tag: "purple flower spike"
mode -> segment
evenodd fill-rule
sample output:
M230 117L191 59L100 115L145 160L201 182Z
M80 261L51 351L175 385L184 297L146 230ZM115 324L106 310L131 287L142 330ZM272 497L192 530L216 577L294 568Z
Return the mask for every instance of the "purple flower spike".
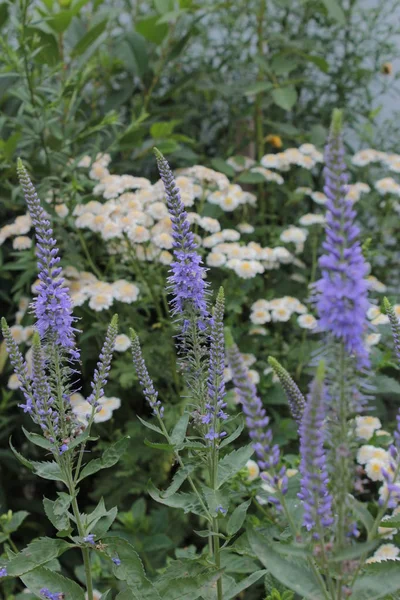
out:
M47 588L42 588L40 591L40 595L49 600L64 600L65 596L65 594L61 592L57 592L53 593Z
M234 342L230 330L225 330L228 362L232 372L233 381L246 418L246 423L261 472L261 477L277 490L284 495L287 491L286 467L281 467L277 476L276 471L280 461L280 451L278 445L272 445L272 433L269 427L269 419L259 397L255 386L250 379L248 370L237 346ZM275 497L274 502L279 509L280 504L279 500Z
M153 382L150 377L144 360L138 336L134 330L130 328L131 344L131 348L133 361L141 387L146 400L149 404L153 411L153 414L162 418L164 410L158 397L158 392L155 390Z
M269 356L268 361L274 372L278 377L287 397L290 410L294 419L299 423L301 422L302 415L304 411L305 401L304 397L297 385L289 374L275 358Z
M99 406L99 401L104 395L104 388L108 380L116 337L118 333L118 316L114 315L108 328L105 339L94 374L93 382L91 382L92 392L87 399L87 402L95 407Z
M368 268L363 256L359 239L359 228L353 223L356 214L351 200L346 200L348 177L344 160L344 148L341 130L341 112L336 110L333 115L332 124L325 152L325 167L324 171L325 181L324 191L328 198L326 220L326 239L323 245L325 252L318 261L323 275L315 285L316 293L316 305L319 316L319 324L321 328L343 342L347 353L356 357L359 368L369 366L368 352L364 342L364 337L367 325L366 313L368 308L368 286L366 278Z
M208 401L205 406L206 412L202 419L203 424L208 425L208 431L204 437L211 442L227 435L225 431L220 431L220 423L229 417L224 411L227 405L225 401L225 387L224 376L225 358L224 345L225 347L223 322L224 314L224 291L221 287L217 298L213 313L211 328L211 336L210 353L208 377Z
M171 217L175 260L171 265L171 274L168 279L169 289L173 295L172 306L172 314L183 319L184 323L191 317L197 317L197 322L200 329L204 329L206 320L209 316L206 298L206 291L207 285L204 279L206 270L202 265L202 260L196 250L197 246L194 240L194 236L190 229L188 218L171 170L167 161L158 150L154 149L161 179L164 184L168 209Z
M36 326L41 338L48 336L58 345L66 349L73 359L79 359L79 353L75 344L74 334L76 330L73 326L72 305L68 290L64 284L64 280L61 276L60 260L56 243L48 217L41 205L39 198L25 168L19 158L17 166L17 171L21 186L23 190L30 215L35 228L39 276L40 283L37 288L38 294L33 303L33 307L37 320Z
M322 362L318 369L316 377L312 383L305 408L300 428L300 451L301 461L300 465L301 481L301 490L298 496L303 501L304 513L303 523L307 530L312 532L314 538L319 539L324 528L333 525L332 508L332 498L328 490L328 477L326 463L326 457L324 449L324 431L325 409L324 386L323 380L324 374L324 367Z

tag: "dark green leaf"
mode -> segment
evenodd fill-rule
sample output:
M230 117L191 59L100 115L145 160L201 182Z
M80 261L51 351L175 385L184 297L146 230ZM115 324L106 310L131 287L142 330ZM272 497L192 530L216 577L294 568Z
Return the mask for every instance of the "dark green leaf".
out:
M103 469L112 467L117 463L126 450L129 444L129 436L124 438L123 438L107 448L104 452L102 457L91 461L83 468L78 481L81 481L85 478Z
M233 168L221 158L212 158L211 163L212 167L216 170L223 173L229 177L233 177L235 176L235 172Z
M136 24L136 31L142 35L143 37L156 44L160 44L168 33L168 25L164 24L158 24L159 18L157 14L156 16L147 17L138 21Z
M3 529L6 534L10 534L18 530L18 529L30 513L26 511L18 511L13 513L10 521L3 523Z
M71 52L72 57L74 57L82 55L97 39L105 30L107 26L108 19L104 19L95 25L85 33L85 34L73 48Z
M219 488L241 470L246 464L254 452L252 446L248 445L232 452L221 459L218 464L217 487Z
M22 428L23 432L27 439L33 443L34 444L40 447L45 449L49 449L55 446L49 440L40 435L34 433L28 432L23 426Z
M342 8L339 3L339 0L322 0L323 3L327 10L330 17L344 27L346 24L346 19L345 14Z
M381 598L385 598L391 594L394 594L400 590L400 569L397 561L392 560L388 560L377 563L367 565L364 573L359 576L354 585L351 600L377 600Z
M228 521L227 528L228 535L232 536L239 531L243 524L246 517L247 511L251 503L251 500L248 500L237 506L230 517Z
M18 577L33 570L58 557L73 546L64 540L47 538L39 538L31 543L21 552L16 555L6 564L8 575L14 577Z
M171 441L173 445L180 447L183 443L186 435L189 419L189 413L184 413L180 418L176 424L172 432L171 437Z
M185 513L191 512L204 517L204 513L195 494L189 493L177 493L167 497L163 497L159 490L150 482L148 488L148 493L155 501L170 507L183 509Z
M45 479L56 481L60 481L67 484L67 481L64 473L62 472L60 467L55 461L41 462L32 461L31 465L32 464L35 474Z
M85 595L83 589L78 584L71 580L66 578L59 574L44 567L41 567L21 577L23 582L38 598L42 597L40 593L41 589L46 588L59 592L64 593L66 599L81 600L85 600Z
M27 459L23 456L14 448L12 444L11 438L10 436L9 443L10 447L14 455L24 466L30 470L33 470L33 466L32 462Z

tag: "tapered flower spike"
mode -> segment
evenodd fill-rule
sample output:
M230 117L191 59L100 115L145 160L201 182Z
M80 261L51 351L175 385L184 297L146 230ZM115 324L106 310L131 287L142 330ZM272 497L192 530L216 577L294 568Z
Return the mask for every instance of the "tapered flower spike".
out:
M133 361L142 390L146 400L152 409L154 414L162 418L164 410L158 397L158 392L155 390L153 382L150 377L143 357L139 339L137 334L134 329L130 328L131 348Z
M395 351L397 358L400 364L400 322L389 300L385 297L383 300L383 306L387 316L388 316L391 327Z
M46 336L51 338L52 342L66 349L73 359L79 359L79 353L76 347L74 336L75 328L73 327L74 319L72 315L72 305L68 290L64 284L64 280L61 275L57 245L48 217L41 205L39 198L26 170L20 159L17 161L17 171L20 183L23 190L28 209L35 229L38 266L40 283L37 288L38 295L33 302L33 306L37 321L36 326L42 339Z
M325 151L325 165L324 172L325 182L324 191L328 199L326 205L326 239L323 245L324 253L318 261L323 275L315 284L317 308L320 328L342 342L348 354L355 357L360 368L369 366L368 352L364 340L367 323L366 313L369 305L368 298L368 283L366 279L368 268L363 256L359 238L359 228L353 223L356 215L352 200L346 199L349 178L344 160L345 151L342 136L342 113L336 109L333 113L331 128Z
M176 185L174 177L167 161L158 149L154 147L154 153L156 157L159 172L165 188L167 204L172 223L173 251L175 259L171 264L170 275L168 279L169 289L173 296L171 304L172 308L172 314L177 317L183 319L184 323L191 318L197 318L198 327L205 329L205 321L209 316L207 301L207 284L204 279L206 270L202 265L202 260L196 250L197 246L192 233L185 208L180 196L179 190Z
M224 326L223 322L225 301L223 288L221 287L218 294L212 315L210 352L208 376L208 400L205 407L207 411L202 420L203 424L207 424L208 428L205 438L211 442L225 436L226 432L220 430L221 421L227 419L227 414L223 411L226 407L225 396L225 384L224 377L225 359Z
M278 466L280 462L280 451L278 445L272 445L272 433L269 427L269 419L259 397L255 386L250 378L249 373L238 348L234 341L230 330L225 328L225 339L228 362L231 369L233 382L246 418L246 423L261 472L261 477L267 481L274 489L278 489L282 495L288 491L288 480L285 467L281 467L278 473ZM269 500L279 508L280 502L276 496L271 496Z
M290 410L294 419L300 424L304 410L305 404L305 398L295 382L283 366L273 357L269 357L268 362L279 379L282 386L283 387L287 397Z
M35 405L35 397L28 371L27 364L19 348L12 335L9 327L4 317L1 320L1 327L3 336L5 340L8 354L15 373L20 384L20 391L22 392L25 399L25 404L19 406L32 415Z
M32 339L32 387L34 392L35 404L35 419L41 428L44 434L50 441L55 442L59 429L60 416L53 396L51 390L46 372L46 363L38 331L35 331Z
M301 489L298 495L303 503L304 512L303 523L307 530L312 532L314 539L320 539L323 535L324 528L329 527L333 524L332 507L332 498L328 490L329 483L324 446L325 437L324 432L324 424L326 409L324 394L324 383L325 367L322 361L318 367L315 378L311 385L300 427L300 457Z
M105 339L94 374L93 380L91 384L92 392L87 400L96 410L99 406L99 401L104 395L104 388L107 382L111 366L111 363L114 350L115 342L118 332L118 315L114 315L109 326L108 327Z

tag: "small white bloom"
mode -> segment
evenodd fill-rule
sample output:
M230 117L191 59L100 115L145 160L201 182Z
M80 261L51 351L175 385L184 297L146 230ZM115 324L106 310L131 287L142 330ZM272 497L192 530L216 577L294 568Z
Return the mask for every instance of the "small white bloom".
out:
M297 319L298 323L302 328L307 329L314 330L317 326L317 321L313 315L309 314L301 314Z
M366 473L369 478L373 481L384 481L384 477L383 474L382 469L388 469L387 463L379 459L373 458L367 464L365 468Z
M325 205L328 200L327 196L323 193L321 192L315 191L310 194L310 196L313 201L320 205Z
M278 307L273 310L272 313L272 320L276 322L285 322L289 320L291 315L291 311L287 308L283 306L282 307Z
M260 470L259 469L258 464L253 460L248 460L246 464L246 467L248 471L248 480L251 481L255 480L259 475Z
M137 286L125 280L116 280L112 285L112 293L114 298L122 302L130 304L136 301L139 295L139 290Z
M369 286L370 289L379 293L384 293L387 291L387 287L384 283L380 282L377 278L372 275L371 275L367 277L367 278Z
M327 221L323 215L309 213L303 216L299 219L299 223L304 226L311 226L315 224L323 224Z
M120 334L116 336L115 343L115 350L119 352L123 352L127 350L130 346L130 340L128 336L124 334Z
M240 232L241 233L245 234L249 234L253 233L255 229L254 228L253 226L247 223L240 223L237 227L237 228Z
M271 321L271 315L269 311L263 308L258 308L251 313L250 317L251 323L261 325Z
M381 338L381 334L376 333L372 333L367 335L365 341L367 346L370 347L371 347L378 344Z
M14 372L9 378L8 380L7 387L11 390L15 390L20 388L21 386L18 377Z
M209 266L214 267L218 267L223 266L226 262L226 257L223 253L219 252L212 252L207 255L206 260L206 264Z
M386 559L394 559L398 557L400 552L400 549L393 544L385 544L381 546L380 546L376 552L375 551L374 556L375 558Z
M13 249L18 250L23 250L31 248L32 244L32 239L27 236L18 236L14 238L13 243Z

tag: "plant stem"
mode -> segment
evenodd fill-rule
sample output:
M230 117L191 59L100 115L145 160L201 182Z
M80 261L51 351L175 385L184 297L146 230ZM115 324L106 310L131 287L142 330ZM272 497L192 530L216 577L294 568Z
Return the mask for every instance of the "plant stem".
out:
M263 127L262 92L256 94L255 103L255 112L254 116L256 140L256 157L259 162L264 154L264 136ZM260 5L257 17L257 48L259 57L263 57L263 24L266 7L266 0L260 0ZM261 210L261 216L266 217L267 208L265 198L265 187L261 182L258 186L258 193ZM257 78L257 82L261 82L263 79L263 74L260 66L259 68Z
M77 233L83 250L87 260L94 273L95 273L98 279L102 280L104 278L103 277L101 273L97 267L92 259L85 240L83 235L79 229L77 229Z
M94 600L93 593L93 587L91 571L89 550L85 547L82 547L82 553L84 564L87 592L88 600ZM84 537L84 532L80 516L78 505L76 498L74 494L75 492L74 485L71 483L72 489L70 489L71 496L73 494L72 507L75 518L78 531L80 537Z

